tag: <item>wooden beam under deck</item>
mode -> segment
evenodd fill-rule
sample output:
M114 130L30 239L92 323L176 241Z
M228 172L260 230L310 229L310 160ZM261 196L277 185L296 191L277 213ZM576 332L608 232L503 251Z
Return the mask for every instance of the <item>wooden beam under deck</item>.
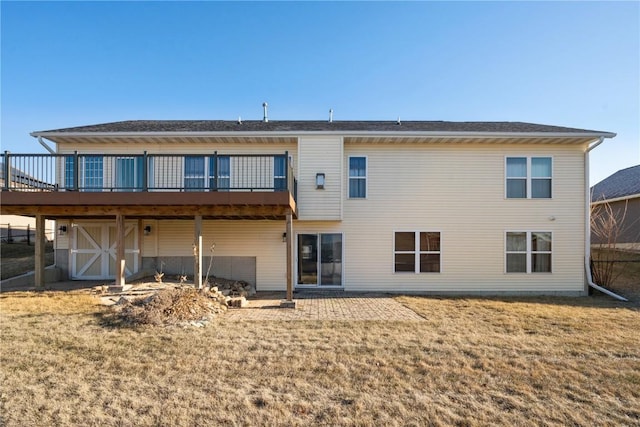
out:
M54 219L83 217L88 218L109 218L119 214L132 218L156 218L191 219L198 214L205 219L285 219L288 212L297 213L296 203L289 192L196 192L192 193L178 192L96 193L84 192L13 192L3 191L0 206L0 213L31 216L44 215L48 218Z

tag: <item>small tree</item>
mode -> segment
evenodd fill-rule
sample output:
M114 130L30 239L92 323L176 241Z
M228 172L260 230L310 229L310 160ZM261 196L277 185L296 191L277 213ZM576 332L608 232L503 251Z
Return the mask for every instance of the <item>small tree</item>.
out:
M204 282L205 286L209 286L210 285L209 280L209 275L213 264L215 245L215 243L213 243L210 248L211 255L210 258Z
M597 284L607 287L611 286L622 273L622 269L616 269L615 264L619 255L616 245L629 225L624 226L627 218L627 202L622 209L617 212L608 202L604 202L591 207L591 216L590 225L592 236L596 237L597 243L591 245L591 266L593 281Z

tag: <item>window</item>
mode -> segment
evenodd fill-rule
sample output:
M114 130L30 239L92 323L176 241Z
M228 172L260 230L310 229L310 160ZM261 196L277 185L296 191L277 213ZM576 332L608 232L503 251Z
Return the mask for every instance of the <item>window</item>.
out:
M441 269L440 262L440 232L396 232L394 242L394 269L395 273L402 272L427 273L439 273Z
M202 156L186 156L184 159L184 186L186 191L202 191L205 187L205 158Z
M274 156L274 190L277 191L282 190L286 190L287 158L286 156Z
M74 170L75 156L69 155L65 157L65 167L64 184L66 190L95 191L103 191L103 156L91 156L81 155L77 157L78 163L79 183L74 183Z
M74 176L74 156L65 156L65 190L71 190L75 189Z
M80 164L80 180L83 191L101 191L103 187L102 184L103 180L102 167L102 156L79 156Z
M552 161L551 157L506 157L506 198L551 198L552 194Z
M209 163L208 161L209 169L208 173L209 181L209 188L224 191L228 191L230 187L230 156L217 156L217 169L214 167L215 159L216 157L209 157ZM217 174L217 183L216 180L216 172Z
M204 191L208 189L217 190L229 190L230 186L230 156L217 156L217 167L214 165L216 156L186 156L184 162L184 184L186 191ZM216 172L217 174L217 183L216 180Z
M144 157L117 157L115 162L116 190L119 191L140 191L143 185L144 161Z
M367 161L366 157L349 157L349 198L366 198L366 194L367 186L366 182L367 178Z
M528 273L551 272L552 236L552 232L506 232L506 273Z

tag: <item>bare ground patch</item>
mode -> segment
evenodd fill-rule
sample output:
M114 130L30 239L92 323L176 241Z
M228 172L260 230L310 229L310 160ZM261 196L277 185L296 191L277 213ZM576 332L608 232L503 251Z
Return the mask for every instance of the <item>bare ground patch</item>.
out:
M425 322L232 321L217 317L208 328L137 329L105 327L104 316L111 309L99 305L94 296L78 293L9 293L0 295L1 424L9 426L36 425L175 426L224 425L640 425L640 314L636 308L599 298L540 298L497 300L487 299L399 297L399 301L424 316Z

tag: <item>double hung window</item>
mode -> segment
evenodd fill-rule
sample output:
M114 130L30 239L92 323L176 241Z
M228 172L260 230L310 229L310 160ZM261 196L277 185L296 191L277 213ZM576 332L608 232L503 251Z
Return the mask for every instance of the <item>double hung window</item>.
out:
M367 198L367 157L362 157L349 156L349 198Z
M552 232L527 231L506 232L506 273L535 273L546 272L550 274L552 265Z
M552 157L506 157L506 198L552 198Z

